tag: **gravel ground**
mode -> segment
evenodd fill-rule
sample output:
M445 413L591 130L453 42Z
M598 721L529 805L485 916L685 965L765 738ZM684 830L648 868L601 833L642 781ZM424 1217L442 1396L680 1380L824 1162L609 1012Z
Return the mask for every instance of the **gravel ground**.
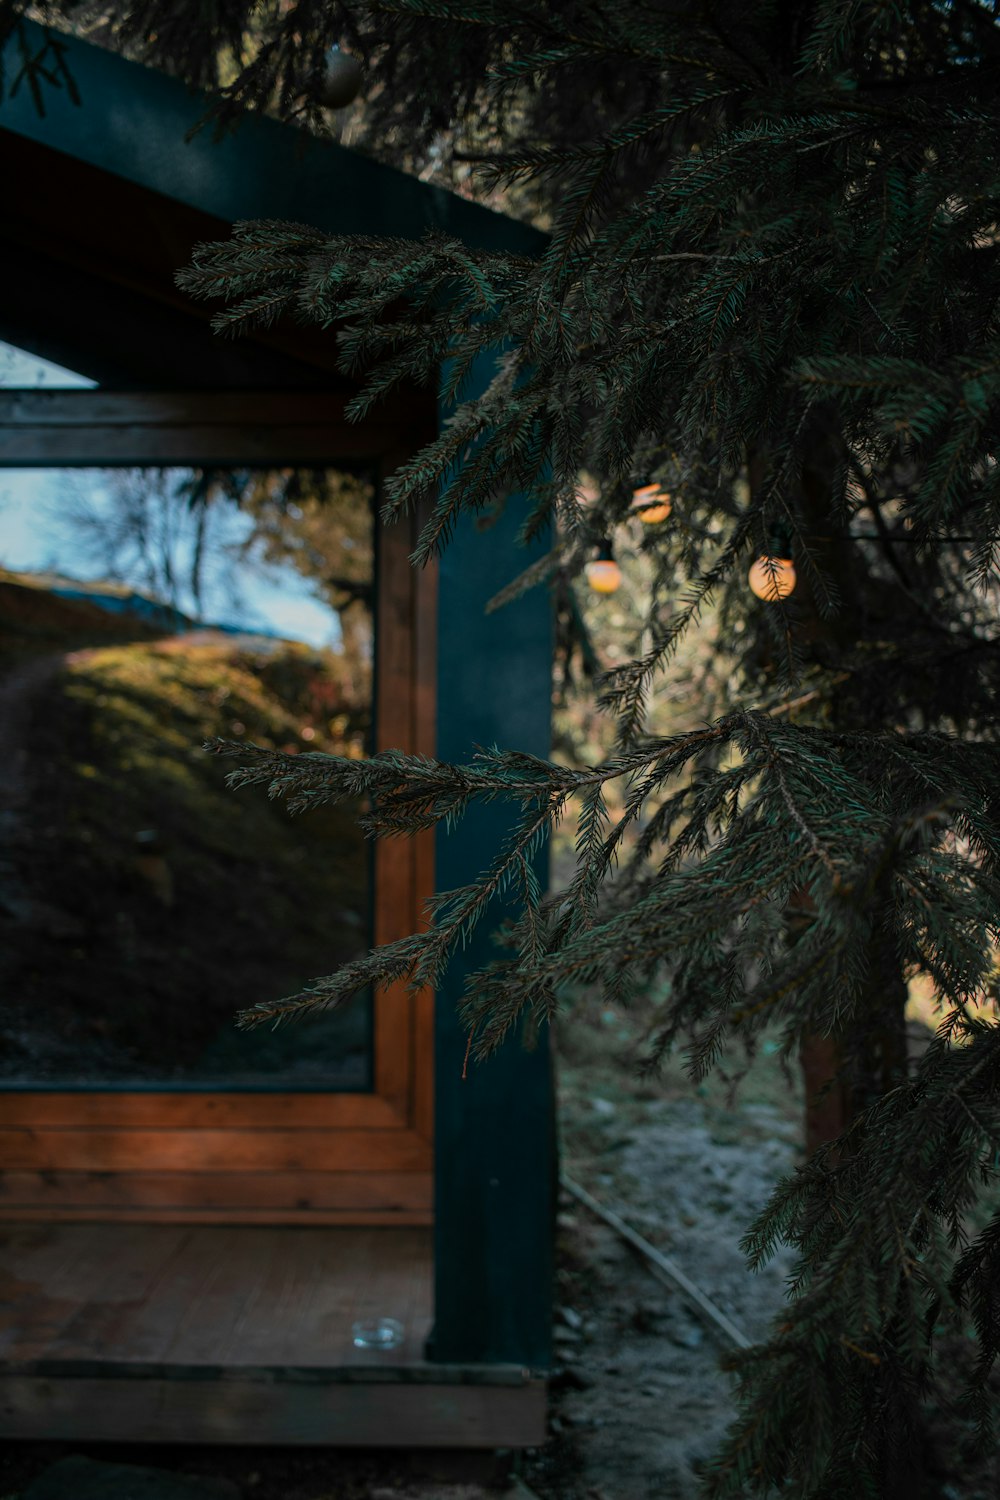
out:
M528 1480L549 1500L695 1500L699 1469L715 1450L733 1416L730 1378L718 1365L731 1344L674 1284L661 1278L618 1234L564 1192L560 1214L560 1299L555 1330L559 1358L553 1392L553 1443L527 1469ZM564 1170L672 1261L751 1341L762 1335L782 1306L789 1257L779 1256L757 1276L748 1272L738 1239L776 1181L796 1164L800 1131L792 1111L762 1102L731 1106L716 1098L691 1097L691 1086L674 1078L645 1100L620 1093L635 1081L621 1069L618 1088L594 1089L614 1082L615 1058L563 1065Z

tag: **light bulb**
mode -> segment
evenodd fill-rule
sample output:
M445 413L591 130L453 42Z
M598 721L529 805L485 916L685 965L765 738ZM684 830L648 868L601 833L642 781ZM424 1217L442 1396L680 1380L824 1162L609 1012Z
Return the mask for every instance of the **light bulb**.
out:
M659 524L666 520L671 512L671 496L655 482L641 485L633 491L631 509L638 514L641 521L646 525Z
M327 53L323 78L318 93L318 101L327 108L336 109L345 107L355 99L360 91L362 79L362 68L357 59L334 45Z
M598 594L612 594L620 587L622 575L619 566L612 557L600 557L585 564L585 572L589 586Z
M796 572L791 559L762 555L753 564L748 575L748 581L751 591L759 598L767 602L777 602L789 596L796 586Z

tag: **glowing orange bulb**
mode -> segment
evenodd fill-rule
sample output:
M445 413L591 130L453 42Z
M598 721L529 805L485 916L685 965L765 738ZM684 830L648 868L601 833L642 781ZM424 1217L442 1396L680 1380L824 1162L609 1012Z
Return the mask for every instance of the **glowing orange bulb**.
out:
M620 568L613 558L601 558L588 562L585 566L585 573L590 587L599 594L612 594L620 587L622 577Z
M790 596L796 585L796 572L791 559L762 555L753 564L748 575L748 581L751 591L759 598L768 602L776 602Z
M654 482L640 486L633 491L631 509L638 514L644 524L658 524L666 520L671 512L671 498L668 492L662 490L659 484Z

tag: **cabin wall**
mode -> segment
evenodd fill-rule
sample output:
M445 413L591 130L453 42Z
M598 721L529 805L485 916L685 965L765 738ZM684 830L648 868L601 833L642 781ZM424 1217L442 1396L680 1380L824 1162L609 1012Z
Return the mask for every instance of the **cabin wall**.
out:
M189 242L222 221L272 217L314 222L331 233L389 234L415 240L432 231L495 250L539 254L546 240L537 231L349 151L304 138L302 133L258 117L218 142L208 130L181 144L207 105L177 82L69 37L65 54L84 102L78 110L62 92L46 95L47 114L39 116L25 88L0 107L0 147L10 159L12 138L20 140L22 164L43 149L62 170L98 176L112 198L126 194L122 217L138 243L156 243L149 226L183 211ZM453 966L435 1005L435 1326L428 1352L437 1361L504 1361L535 1366L548 1363L555 1169L551 1072L546 1034L530 1052L514 1037L497 1058L461 1079L465 1037L455 1012L468 972L494 956L485 928ZM516 517L512 514L484 533L466 522L445 555L440 572L437 673L437 754L445 760L466 759L478 744L497 743L545 755L549 748L551 611L544 588L490 617L484 603L528 558L515 547ZM241 345L238 371L227 361L225 379L235 385L286 384L285 359L302 359L294 384L328 383L335 346L296 330L292 346L278 330ZM436 888L452 888L472 880L506 832L503 810L480 809L454 833L436 840ZM161 268L128 265L117 278L158 327L175 313L185 326L163 386L175 384L209 308L183 314ZM60 193L49 194L64 210L58 226L20 215L21 235L6 231L3 252L22 262L66 234L83 243ZM70 345L88 343L92 328L74 280L72 334L56 356L75 364ZM138 356L123 343L94 378L121 382ZM107 274L107 248L92 244L78 270ZM148 195L141 219L133 211L136 189ZM132 378L147 388L152 374L143 366ZM42 31L25 22L28 35L42 41ZM33 312L43 299L32 291Z
M457 1014L467 975L497 956L489 933L503 914L499 907L452 965L437 995L435 1077L436 1108L435 1235L436 1313L428 1355L438 1361L505 1361L538 1368L549 1364L556 1170L552 1068L547 1029L542 1029L529 1051L517 1034L488 1063L470 1064L466 1080L461 1077L467 1037ZM512 500L509 513L486 532L466 519L441 560L438 606L438 758L465 762L479 745L497 745L545 757L549 755L553 616L549 591L543 585L490 616L485 613L485 602L532 559L516 542L520 508ZM452 833L440 832L436 851L437 889L451 889L469 883L490 861L510 828L509 812L497 805L475 809Z

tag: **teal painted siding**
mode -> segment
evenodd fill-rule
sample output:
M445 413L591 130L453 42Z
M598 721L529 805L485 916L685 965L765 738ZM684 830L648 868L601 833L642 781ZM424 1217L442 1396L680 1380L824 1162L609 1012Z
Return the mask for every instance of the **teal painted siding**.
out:
M443 1360L514 1361L533 1367L549 1364L555 1173L553 1099L548 1035L544 1030L530 1052L513 1036L496 1057L461 1076L466 1039L455 1012L469 972L497 956L488 931L482 930L454 963L439 993L436 1033L436 1320L430 1356ZM496 614L484 615L484 603L529 560L514 544L517 518L513 511L493 529L480 534L466 521L442 560L439 607L438 756L446 761L467 760L478 745L494 744L547 756L550 743L552 616L548 590L537 589ZM502 808L480 808L451 833L441 832L437 840L437 885L444 890L465 884L481 871L501 845L509 824Z
M545 239L531 228L355 152L266 118L248 116L238 129L217 142L208 128L186 143L185 136L205 114L207 99L164 75L67 36L66 60L83 98L82 108L74 106L63 89L45 92L45 115L40 117L26 86L0 104L0 126L151 190L231 222L251 218L275 218L307 223L334 233L396 236L412 240L433 230L460 238L471 246L533 253ZM8 79L16 76L21 61L11 40L4 57ZM41 27L29 27L41 46Z

